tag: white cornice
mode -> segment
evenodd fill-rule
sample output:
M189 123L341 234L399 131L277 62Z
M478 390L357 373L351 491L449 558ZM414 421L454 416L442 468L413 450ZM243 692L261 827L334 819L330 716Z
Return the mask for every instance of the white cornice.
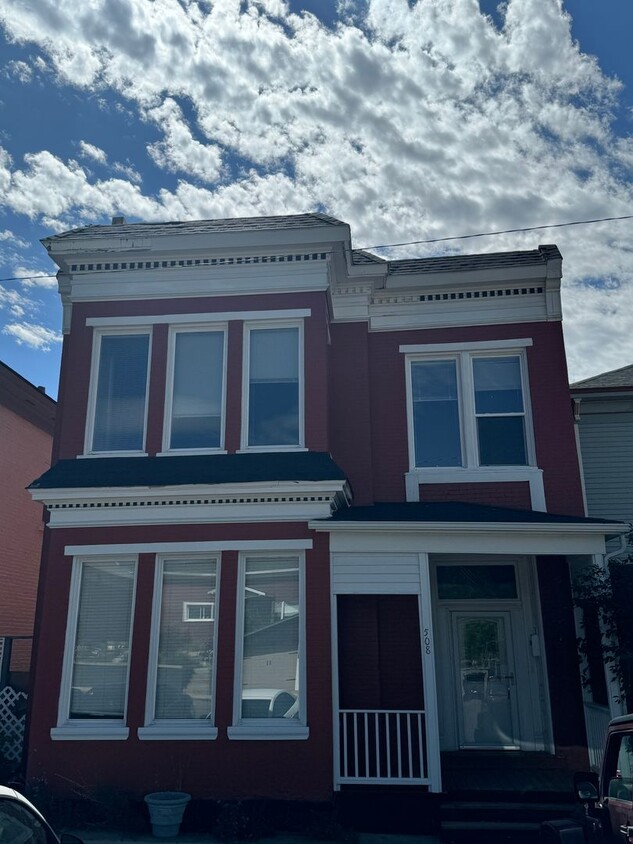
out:
M428 533L438 532L483 533L530 533L580 535L586 534L611 535L627 533L631 530L631 525L620 523L579 523L485 522L458 522L454 521L434 522L374 521L363 522L357 521L326 521L311 522L308 527L318 532L329 532L346 531L350 532L369 531L392 532L390 531Z
M336 509L349 501L350 495L347 481L296 482L280 482L160 487L99 488L30 490L33 500L43 502L49 512L49 527L54 528L63 527L203 523L302 521L329 516Z

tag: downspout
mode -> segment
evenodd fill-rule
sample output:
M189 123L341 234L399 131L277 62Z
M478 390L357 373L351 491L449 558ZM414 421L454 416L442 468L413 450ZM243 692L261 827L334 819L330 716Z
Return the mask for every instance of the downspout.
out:
M609 562L615 557L621 554L625 551L628 544L628 534L620 534L618 538L620 542L620 547L613 551L607 554L603 555L602 562L602 566L607 572Z

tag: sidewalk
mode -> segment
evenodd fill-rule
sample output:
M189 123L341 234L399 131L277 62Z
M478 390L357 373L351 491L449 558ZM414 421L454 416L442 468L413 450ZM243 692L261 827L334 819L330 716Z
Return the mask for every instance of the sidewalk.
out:
M176 844L210 844L217 841L210 834L190 833L183 833L175 838L165 839L158 839L153 837L150 832L139 834L120 833L115 831L97 830L71 830L86 844L156 844L162 840ZM358 833L356 838L357 844L438 844L439 840L433 836L399 835ZM262 839L255 844L324 844L324 842L296 836L280 836Z

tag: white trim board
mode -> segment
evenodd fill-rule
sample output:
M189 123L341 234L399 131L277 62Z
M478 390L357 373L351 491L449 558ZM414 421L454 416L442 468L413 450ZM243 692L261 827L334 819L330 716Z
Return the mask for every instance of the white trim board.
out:
M309 550L313 548L313 543L311 539L280 539L278 540L232 540L218 541L139 543L65 546L64 554L68 556L132 554L139 554L150 553L157 554L218 552L227 550L250 551L268 551Z
M262 320L297 319L310 317L312 312L310 308L302 309L288 309L193 313L100 317L86 317L86 325L93 327L107 327L140 326L166 324L176 326L192 324L204 324L243 320Z
M511 339L464 342L400 345L399 348L400 353L427 353L461 351L468 351L510 349L515 349L524 347L533 346L533 342L532 338L521 338L519 339Z
M507 530L498 529L498 525L470 525L455 523L437 523L424 525L420 523L349 523L343 524L318 521L309 523L309 528L321 532L330 532L330 553L356 551L393 553L406 552L492 554L549 554L560 555L605 553L604 531L575 532L566 525L556 525L561 530L549 532L533 530L533 526L519 525L504 526Z

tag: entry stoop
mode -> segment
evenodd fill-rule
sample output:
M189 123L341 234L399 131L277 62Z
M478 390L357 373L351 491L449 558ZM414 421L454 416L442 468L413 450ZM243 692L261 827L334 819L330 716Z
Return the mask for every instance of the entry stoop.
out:
M461 842L481 842L500 844L507 842L514 844L535 844L539 841L539 826L545 821L571 817L578 812L578 804L572 800L556 802L525 801L509 798L501 800L469 799L446 800L442 803L440 813L440 841L446 844L461 844Z

